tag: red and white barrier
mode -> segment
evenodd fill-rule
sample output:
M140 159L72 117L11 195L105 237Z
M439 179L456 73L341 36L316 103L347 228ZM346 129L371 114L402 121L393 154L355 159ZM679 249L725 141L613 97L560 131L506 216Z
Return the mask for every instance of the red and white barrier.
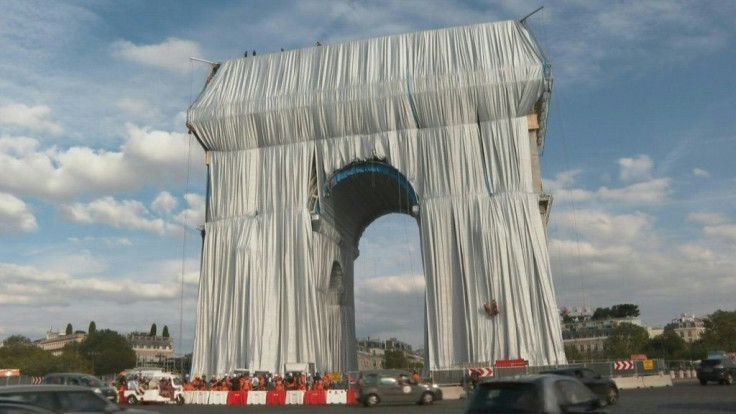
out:
M182 393L186 404L215 405L314 405L339 404L355 404L355 390L317 390L305 391L291 390L289 391L186 391Z

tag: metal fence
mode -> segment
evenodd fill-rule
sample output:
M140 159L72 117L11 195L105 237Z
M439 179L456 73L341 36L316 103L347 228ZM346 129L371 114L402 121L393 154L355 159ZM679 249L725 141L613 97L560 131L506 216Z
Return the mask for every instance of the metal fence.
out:
M596 361L574 362L564 365L536 366L508 367L498 367L488 364L468 364L458 368L431 371L431 377L435 383L442 385L467 385L470 381L470 369L489 367L493 369L493 377L481 377L481 380L493 378L500 378L539 373L558 369L580 367L590 369L604 377L631 376L658 375L662 372L669 374L668 364L664 360L658 359L651 360L617 361Z

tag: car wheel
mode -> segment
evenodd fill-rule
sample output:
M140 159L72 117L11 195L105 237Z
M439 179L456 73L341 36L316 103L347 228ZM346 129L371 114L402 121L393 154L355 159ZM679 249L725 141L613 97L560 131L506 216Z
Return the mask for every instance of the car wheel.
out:
M425 392L421 397L421 404L426 405L431 405L434 401L434 396L433 394L429 392Z
M176 397L176 404L179 405L184 405L185 401L184 397L181 394Z
M606 399L607 403L611 405L615 404L618 400L619 395L619 391L615 388L614 387L610 387L608 391Z
M733 377L730 373L726 375L724 382L725 385L732 385L734 381Z
M707 381L703 379L700 379L699 381L701 385L705 386L706 384L707 386Z
M136 405L138 404L138 400L137 399L134 395L129 395L126 400L127 404L132 405Z
M366 397L364 401L364 405L367 407L372 407L378 404L380 401L379 397L375 394L371 394Z

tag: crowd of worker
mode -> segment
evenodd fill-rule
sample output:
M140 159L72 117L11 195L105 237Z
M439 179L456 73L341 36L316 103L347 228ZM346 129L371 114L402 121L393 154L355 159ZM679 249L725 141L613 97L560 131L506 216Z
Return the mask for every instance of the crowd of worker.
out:
M246 374L232 377L228 376L218 379L212 378L208 381L206 376L199 377L195 377L190 381L185 378L183 386L185 391L205 390L214 391L254 391L325 390L331 389L335 386L329 374L320 375L319 372L313 376L302 373L295 372L293 373L287 373L284 378L279 374L260 373L252 375Z

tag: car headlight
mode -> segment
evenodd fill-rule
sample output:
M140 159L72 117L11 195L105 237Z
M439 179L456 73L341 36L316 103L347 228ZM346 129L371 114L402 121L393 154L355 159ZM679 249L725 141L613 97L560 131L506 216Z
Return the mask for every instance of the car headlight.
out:
M101 389L97 388L96 389L95 387L94 392L98 394L102 394L102 393Z

